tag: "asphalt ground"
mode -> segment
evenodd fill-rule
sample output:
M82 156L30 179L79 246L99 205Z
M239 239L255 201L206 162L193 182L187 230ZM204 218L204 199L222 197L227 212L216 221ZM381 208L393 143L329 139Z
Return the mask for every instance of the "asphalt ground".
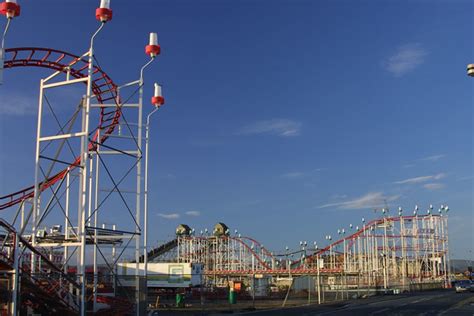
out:
M470 292L456 294L453 290L438 290L436 291L431 291L397 295L376 296L364 299L360 299L320 305L314 304L297 307L277 308L273 308L251 311L246 311L234 309L210 311L212 310L160 310L157 315L161 316L184 315L202 316L209 315L222 316L229 315L281 316L286 315L304 316L329 315L362 315L401 316L415 315L426 316L437 315L474 316L474 293Z
M263 311L256 311L251 314L257 316L264 315L296 315L300 316L333 315L379 315L386 316L391 315L395 316L410 315L428 316L435 315L439 315L474 316L474 293L455 293L453 289L448 291L433 291L417 293L409 295L400 295L373 297L368 299L363 299L351 301L344 304L328 305L319 306L315 305L284 309L278 309ZM245 313L247 316L251 313ZM244 316L244 313L239 314Z

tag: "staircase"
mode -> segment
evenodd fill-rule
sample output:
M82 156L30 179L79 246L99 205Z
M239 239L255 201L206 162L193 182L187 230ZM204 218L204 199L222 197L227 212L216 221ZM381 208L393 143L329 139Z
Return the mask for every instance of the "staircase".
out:
M25 239L17 235L15 229L1 218L0 221L0 228L6 233L1 236L0 255L0 274L5 276L7 286L0 287L0 297L11 297L13 278L15 271L14 267L15 249L20 252L18 258L27 251L41 259L42 265L41 272L32 274L29 265L19 265L20 280L19 285L19 293L18 298L20 301L21 310L25 310L29 307L36 313L44 315L77 315L79 311L78 301L76 296L72 293L79 293L80 286L69 276L49 260L46 256L36 249ZM15 241L18 241L19 245L15 248Z

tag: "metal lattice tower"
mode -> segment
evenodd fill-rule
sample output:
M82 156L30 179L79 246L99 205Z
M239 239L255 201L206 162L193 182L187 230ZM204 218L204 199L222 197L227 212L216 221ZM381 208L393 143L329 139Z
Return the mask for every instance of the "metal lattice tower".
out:
M35 185L2 197L0 209L19 207L10 224L3 222L2 226L8 232L3 240L0 253L5 254L5 262L14 268L12 315L19 311L20 297L19 278L27 278L31 282L41 284L44 279L58 280L52 288L38 288L57 296L62 306L71 313L86 315L88 302L93 301L93 310L97 311L101 304L105 303L118 309L129 309L134 306L139 315L140 278L146 280L143 275L136 275L135 289L132 293L121 287L119 279L115 277L117 263L126 256L134 256L137 266L139 260L147 251L143 243L146 238L146 206L142 209L145 191L142 184L143 103L144 71L161 51L155 33L151 34L150 41L145 50L151 59L139 70L139 79L119 86L103 71L94 52L94 41L106 24L113 17L109 2L103 0L95 14L101 25L91 37L88 51L80 57L60 50L44 48L16 48L4 50L2 41L2 68L29 67L39 67L53 69L54 73L40 81L35 160ZM57 110L65 104L56 105L52 100L56 91L74 86L84 90L83 95L76 100L76 105L69 114ZM101 297L98 292L99 282L102 287L110 287L119 298ZM164 102L160 88L152 100L156 110ZM11 8L12 0L0 8ZM51 271L56 271L56 276L50 275ZM11 20L9 16L7 29ZM71 279L71 273L76 277Z
M237 234L233 236L227 230L224 234L214 231L212 235L205 232L197 235L191 229L179 231L176 239L157 248L153 261L171 261L203 264L205 277L208 284L219 286L225 285L229 278L249 277L258 274L270 276L289 276L320 275L342 277L361 288L383 288L398 287L404 289L409 288L410 284L432 282L441 282L445 287L449 287L450 264L449 260L447 207L441 207L439 214L434 214L430 211L427 215L402 216L401 212L396 216L391 217L385 216L363 224L361 228L350 226L353 231L346 234L346 230L339 230L341 238L321 249L316 246L311 250L305 242L300 249L280 254L272 254L260 243L254 239Z

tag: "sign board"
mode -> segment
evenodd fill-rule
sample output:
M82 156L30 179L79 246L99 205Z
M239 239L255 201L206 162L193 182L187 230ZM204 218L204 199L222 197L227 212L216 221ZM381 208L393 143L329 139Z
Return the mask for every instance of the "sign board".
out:
M324 267L324 259L321 258L317 260L317 266L319 269L323 269Z
M332 276L328 277L328 284L330 285L334 285L336 282L336 278Z
M202 268L203 270L202 264L180 263L148 263L148 272L147 287L172 288L192 287L201 284ZM136 263L118 263L118 276L120 283L124 286L134 286L135 278L137 272L136 267ZM140 263L138 266L138 276L144 276L144 264Z

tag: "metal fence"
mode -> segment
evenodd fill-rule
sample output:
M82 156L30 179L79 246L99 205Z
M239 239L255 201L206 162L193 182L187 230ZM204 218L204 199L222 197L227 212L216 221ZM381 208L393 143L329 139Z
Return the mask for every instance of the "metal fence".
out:
M384 289L383 281L377 280L377 284L368 284L361 278L355 276L339 275L332 276L327 275L319 277L319 283L317 276L302 276L291 278L256 278L252 276L229 280L229 286L222 286L222 282L217 286L209 280L203 284L188 288L147 288L147 308L149 312L158 311L168 311L171 315L178 310L182 312L187 311L192 314L202 312L219 312L242 311L289 306L298 306L308 304L322 304L361 298L383 294L400 294L405 292L438 289L443 287L443 283L426 280L421 282L413 281L403 287L404 281ZM238 283L238 290L234 287Z

